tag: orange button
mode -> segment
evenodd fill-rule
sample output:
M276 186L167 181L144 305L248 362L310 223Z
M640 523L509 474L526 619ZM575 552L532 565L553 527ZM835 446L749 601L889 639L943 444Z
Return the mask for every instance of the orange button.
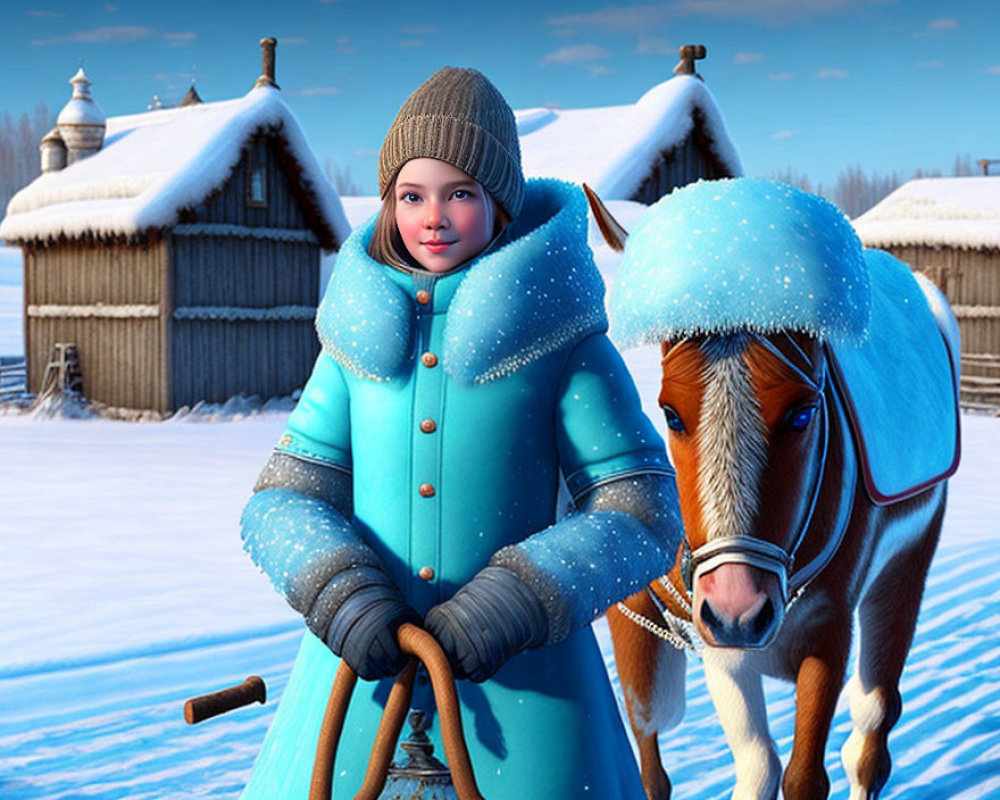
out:
M420 485L419 490L420 495L424 497L433 497L436 493L433 485L429 483L425 483Z
M436 366L438 362L438 357L432 352L425 352L421 357L422 364L427 367L432 368Z
M431 299L431 295L429 291L423 289L416 291L416 299L419 304L424 305L429 304Z
M435 571L433 567L429 566L422 566L418 572L418 576L425 581L430 581L434 579L435 575Z
M425 418L427 419L422 420L419 427L422 432L427 433L433 433L436 429L436 424L434 420L430 418Z

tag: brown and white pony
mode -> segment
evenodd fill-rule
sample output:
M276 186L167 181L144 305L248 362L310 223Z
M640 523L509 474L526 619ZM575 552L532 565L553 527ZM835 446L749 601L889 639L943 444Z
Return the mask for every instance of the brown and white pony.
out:
M669 429L669 447L676 470L685 541L670 573L607 613L629 719L639 747L643 785L649 800L670 798L670 783L660 760L657 732L678 725L684 713L685 640L700 640L707 685L734 757L736 782L732 797L739 800L776 798L780 785L787 800L814 800L828 796L829 780L823 764L828 734L846 672L855 610L861 623L858 668L849 685L853 730L841 752L853 800L876 797L890 774L887 735L901 714L899 680L914 631L925 578L941 529L947 491L943 482L897 503L873 505L859 476L859 463L842 397L832 389L827 347L805 334L784 332L765 336L745 331L722 336L702 336L662 342L662 386L659 398ZM796 713L793 751L784 774L767 722L763 674L796 683ZM625 233L594 197L590 199L609 244L621 250Z

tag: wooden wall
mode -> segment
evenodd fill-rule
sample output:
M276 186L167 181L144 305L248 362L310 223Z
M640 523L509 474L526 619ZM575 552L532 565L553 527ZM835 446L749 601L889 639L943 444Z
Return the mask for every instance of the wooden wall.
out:
M1000 249L971 250L946 247L927 247L907 246L886 248L895 256L910 265L913 270L924 272L946 295L958 320L961 334L963 354L1000 356ZM971 363L963 366L963 375L990 375L989 369Z
M253 143L221 191L204 203L168 238L172 268L171 371L171 407L176 408L201 401L222 402L235 395L284 396L303 386L311 371L319 347L312 320L319 293L320 250L271 141L260 138ZM264 162L267 202L263 208L248 204L250 164Z
M148 245L116 243L65 243L59 246L28 251L25 257L25 344L29 392L38 392L55 342L71 342L78 345L85 397L114 407L165 410L167 402L165 294L167 290L167 252L164 243Z
M628 199L650 205L676 188L682 187L699 179L717 179L733 177L711 150L712 141L706 132L704 121L700 112L695 109L694 114L694 124L691 134L678 146L663 152L648 176L634 195Z

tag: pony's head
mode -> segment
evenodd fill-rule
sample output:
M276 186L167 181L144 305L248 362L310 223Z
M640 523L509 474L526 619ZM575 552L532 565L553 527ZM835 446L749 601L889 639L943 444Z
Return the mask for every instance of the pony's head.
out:
M662 381L659 402L667 420L669 449L676 468L685 539L681 569L692 598L692 618L704 642L715 646L763 647L771 642L780 627L788 599L789 571L811 516L822 474L827 437L825 397L825 359L816 339L801 334L764 336L740 333L663 342Z
M680 566L692 597L692 619L705 642L715 646L766 647L780 628L787 602L789 573L816 503L826 454L830 409L826 402L825 339L858 340L865 336L869 310L869 286L860 243L844 216L823 199L769 180L739 179L695 184L663 198L643 215L632 234L626 234L590 192L592 206L609 245L625 252L611 296L613 333L620 344L659 343L662 354L662 382L659 401L666 417L669 447L676 470L686 540Z

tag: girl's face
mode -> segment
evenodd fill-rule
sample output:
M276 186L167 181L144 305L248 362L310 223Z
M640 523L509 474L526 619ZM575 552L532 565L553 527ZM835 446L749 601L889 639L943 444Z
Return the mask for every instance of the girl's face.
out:
M493 200L477 181L461 170L448 163L433 158L417 158L406 162L398 173L395 185L395 221L402 240L411 257L425 269L434 273L447 272L479 254L493 239L495 215Z

